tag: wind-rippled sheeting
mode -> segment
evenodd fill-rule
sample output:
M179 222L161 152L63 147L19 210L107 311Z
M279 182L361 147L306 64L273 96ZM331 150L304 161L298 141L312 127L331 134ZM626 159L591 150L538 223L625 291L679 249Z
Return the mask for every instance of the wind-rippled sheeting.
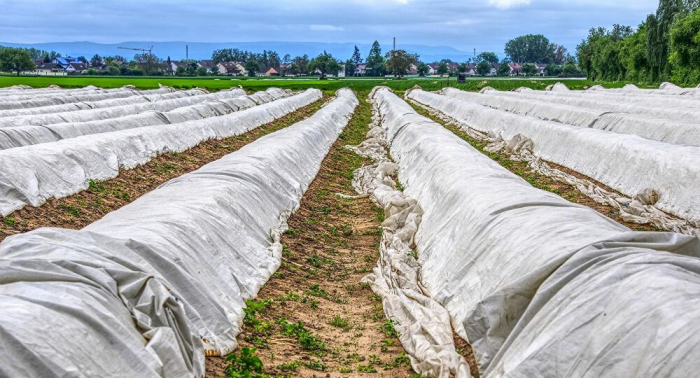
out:
M90 85L88 86L75 89L63 89L55 87L38 88L14 89L12 87L0 88L0 99L9 96L24 96L41 95L54 93L67 92L97 92L104 89ZM120 88L115 89L132 88L128 86Z
M164 87L159 89L139 91L129 89L106 93L92 93L57 96L44 97L33 99L4 102L0 102L0 110L22 109L49 106L90 101L96 101L108 99L125 98L138 95L160 94L172 92L172 88Z
M617 102L617 97L613 95L602 98L588 98L556 96L547 96L545 91L521 90L515 92L507 91L488 90L482 93L486 95L523 100L533 100L546 102L552 104L561 104L581 107L589 109L602 110L612 112L620 112L674 120L695 120L700 119L700 106L693 108L641 105L633 103L621 103ZM444 93L451 97L459 97L460 91L453 88L445 88Z
M267 103L286 96L286 92L276 88L272 88L267 91L245 96L245 92L239 89L198 96L191 98L203 102L193 105L181 107L165 112L149 111L137 114L121 117L95 121L52 124L44 126L24 126L0 128L0 150L51 142L86 135L110 132L148 126L171 124L223 115L252 107L258 104Z
M198 97L207 93L198 89L170 93L144 96L133 96L128 98L108 100L86 103L80 103L50 107L55 109L45 109L52 111L19 115L10 117L0 118L0 128L28 125L38 126L68 122L83 122L87 121L120 117L150 110L157 111L167 111L183 106L194 104L202 101ZM243 93L242 90L236 90L236 93ZM26 109L29 111L42 108Z
M379 90L376 96L388 138L391 142L390 154L399 165L399 178L406 194L416 199L424 211L415 241L421 268L422 282L435 299L448 309L457 333L471 343L484 377L686 377L695 376L700 358L700 327L697 321L700 312L700 239L673 233L633 232L589 208L571 203L552 193L536 189L441 126L420 115L388 90Z
M520 115L528 116L575 126L593 128L617 133L638 135L645 138L674 144L700 146L700 124L697 119L671 120L651 116L631 114L623 112L611 112L604 108L600 109L592 109L571 105L554 104L543 101L491 95L495 91L489 91L483 94L461 91L451 88L443 91L446 96L505 111Z
M108 89L103 89L95 87L87 88L57 90L51 90L43 92L29 92L25 91L18 93L13 92L9 93L0 93L0 103L20 101L25 100L40 99L50 97L67 97L79 95L104 94L109 93L133 93L136 88L127 87Z
M0 151L0 214L6 215L27 205L38 206L50 198L59 198L71 195L88 188L90 180L104 180L116 177L121 169L129 169L147 162L157 155L166 152L181 152L209 139L220 139L240 134L288 114L321 98L322 92L313 88L300 94L223 116L167 125L159 125L84 136L52 142Z
M562 89L542 92L536 92L545 96L582 98L592 100L609 101L611 96L615 96L613 101L619 103L627 103L640 106L659 107L677 108L698 109L700 106L700 102L691 98L676 96L672 97L668 96L638 95L618 95L611 92L607 92L592 90L581 91L575 90ZM534 92L534 90L527 88L521 88L517 90L526 93ZM554 88L567 88L562 84L557 84Z
M681 96L693 100L700 100L700 89L696 88L682 88L669 83L662 83L659 89L642 89L632 84L628 84L621 88L617 88L607 89L600 85L595 86L590 88L589 91L608 93L619 95L628 95L633 96L644 95L651 95L673 97Z
M288 217L298 206L302 196L318 172L322 161L345 126L358 102L351 90L340 90L335 100L304 121L263 137L247 146L193 172L172 180L82 230L42 229L8 238L0 245L0 330L3 337L3 352L0 356L0 375L11 377L61 377L76 374L99 377L204 377L204 351L224 355L237 347L236 337L242 324L244 301L253 297L279 266L282 249L279 239Z
M654 205L661 210L687 220L696 225L700 225L700 177L700 148L693 146L681 146L645 139L634 135L614 133L602 130L570 126L558 123L510 113L420 90L414 90L409 93L409 98L439 111L465 125L482 132L500 136L507 142L519 134L532 140L534 144L533 153L544 160L559 164L596 180L630 197L634 197L646 189L654 189L659 195L659 201Z

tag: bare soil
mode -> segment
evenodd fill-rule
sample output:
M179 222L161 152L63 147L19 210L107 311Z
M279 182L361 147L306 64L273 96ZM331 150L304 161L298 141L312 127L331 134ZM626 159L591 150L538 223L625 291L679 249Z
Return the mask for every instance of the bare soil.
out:
M342 199L334 193L355 195L351 182L354 170L371 162L342 147L359 144L364 138L371 120L371 106L365 102L367 93L358 94L361 102L352 119L323 162L319 173L303 197L300 208L288 219L289 229L282 238L284 249L282 266L263 287L255 301L249 302L249 308L262 308L251 315L249 311L239 338L240 347L256 348L258 357L262 360L265 374L280 376L309 377L349 377L364 376L409 377L413 375L410 365L391 323L385 318L380 298L360 280L375 267L379 257L380 223L383 219L383 210L372 204L368 198ZM207 366L207 376L222 376L227 363L221 358L209 358ZM289 332L289 324L298 325L300 321L306 334L303 338Z
M90 188L74 195L59 199L51 199L41 206L37 207L28 206L5 217L0 217L0 242L9 236L26 232L43 227L58 227L72 229L80 229L101 218L108 213L132 202L144 194L155 189L160 185L174 178L195 170L230 153L235 151L265 135L293 124L308 117L318 110L328 98L323 99L289 114L271 123L259 127L244 134L220 140L209 140L181 153L167 153L157 156L149 162L133 169L121 171L118 177L105 181L91 183Z

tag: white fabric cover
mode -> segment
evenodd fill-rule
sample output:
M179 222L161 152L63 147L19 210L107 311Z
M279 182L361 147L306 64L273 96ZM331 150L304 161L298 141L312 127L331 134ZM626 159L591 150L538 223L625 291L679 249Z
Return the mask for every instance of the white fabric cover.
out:
M159 89L139 91L138 90L122 89L112 92L63 94L51 95L47 97L43 96L24 100L18 100L0 101L0 110L22 109L47 106L74 103L88 101L96 101L108 99L126 98L132 96L141 94L145 95L150 94L161 94L171 92L174 90L165 86Z
M610 92L591 89L584 91L561 90L536 92L545 96L574 98L579 98L591 100L608 101L612 98L615 103L626 103L639 106L660 107L676 108L697 109L700 104L696 99L679 96L641 95L630 95L629 92ZM520 88L515 91L522 93L531 93L536 91L528 88ZM487 87L481 90L484 92L493 91L493 88ZM566 88L563 85L557 88Z
M422 282L432 297L448 309L457 332L471 343L485 377L694 377L700 362L700 331L697 320L700 310L700 242L698 238L669 233L635 233L588 208L571 203L551 193L536 189L441 126L421 116L389 90L379 90L376 97L391 146L390 154L399 165L399 179L405 187L404 193L417 200L424 212L416 237Z
M49 198L59 198L71 195L87 188L90 180L104 180L116 177L121 168L128 169L147 162L160 153L184 151L208 139L220 139L240 134L292 112L321 98L321 90L310 89L300 94L223 116L167 125L158 125L91 135L0 151L0 214L6 215L27 205L39 206Z
M564 166L596 180L632 198L646 189L654 189L659 195L659 201L654 205L661 210L692 222L697 227L700 223L700 179L700 148L693 146L681 146L645 139L634 135L614 133L602 130L569 126L558 123L525 116L521 116L417 89L409 92L408 97L443 113L461 123L482 132L500 136L508 141L519 135L531 139L534 144L533 153L540 158Z
M289 214L297 208L302 195L318 172L322 160L345 125L358 102L351 91L340 90L337 99L308 119L264 137L221 159L173 180L82 230L42 229L8 238L0 246L0 333L3 339L3 352L0 356L0 376L17 377L42 376L179 377L204 375L204 351L227 354L237 347L235 338L242 322L245 300L253 297L279 265L282 249L279 238Z
M689 120L700 119L700 105L692 108L662 106L651 104L640 105L630 102L618 102L618 96L612 95L601 97L572 97L547 95L548 92L543 91L523 90L527 88L520 88L515 91L499 91L491 89L483 92L488 95L523 100L534 100L546 102L550 104L562 104L569 105L591 109L651 116L655 118L661 118L675 120ZM453 88L444 88L444 93L451 97L459 97L460 91Z
M532 99L523 99L492 95L496 91L490 91L483 94L462 91L452 88L446 88L442 93L449 97L468 101L481 105L521 115L529 116L575 126L594 128L618 133L638 135L642 137L674 144L700 146L700 125L697 118L679 120L671 120L650 116L631 114L624 112L612 112L605 108L591 109L573 105L553 104L544 101Z
M5 111L0 111L0 127L11 127L25 125L44 125L65 122L76 122L120 116L128 114L136 109L150 109L167 100L179 99L179 102L172 101L168 104L191 104L186 101L198 101L193 97L198 97L208 92L198 89L156 94L132 96L125 98L67 104L34 108Z
M260 104L270 102L286 96L285 92L275 88L271 90L248 96L241 90L225 91L188 98L200 102L194 105L180 107L167 112L149 111L127 116L94 121L51 124L40 126L25 126L0 128L0 150L56 141L85 135L109 132L147 126L178 123L188 121L224 115ZM189 101L170 100L160 102L159 107L168 102L173 101L169 106Z
M69 97L77 95L99 94L106 93L116 93L129 92L133 93L134 88L128 87L105 89L94 87L83 87L85 88L58 90L34 91L8 92L4 92L0 93L0 103L22 101L22 100L39 99L49 97Z
M346 146L362 156L371 157L377 164L362 167L354 172L353 186L360 195L367 195L384 210L385 218L381 225L383 230L379 248L380 260L372 273L363 278L362 282L370 284L373 291L381 297L385 314L390 318L399 334L399 339L411 361L412 369L422 376L435 377L470 377L469 367L463 357L456 352L449 313L423 290L420 280L420 266L411 251L416 232L420 225L423 211L417 201L398 190L392 177L396 174L398 166L389 159L385 147L388 143L375 103L373 110L373 122L365 140L358 146ZM378 90L382 87L375 87L370 97Z
M604 92L620 94L631 96L645 96L649 95L674 97L675 96L683 96L686 98L697 101L700 97L700 90L696 88L682 88L670 83L662 83L659 89L642 89L632 84L628 84L621 88L608 89L599 85L588 89L590 90L600 92Z

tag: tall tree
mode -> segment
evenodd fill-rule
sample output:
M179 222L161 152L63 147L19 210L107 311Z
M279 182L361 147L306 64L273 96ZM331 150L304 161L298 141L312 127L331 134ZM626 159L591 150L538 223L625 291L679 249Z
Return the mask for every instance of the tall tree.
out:
M510 61L517 63L548 63L553 60L555 49L555 45L551 44L549 40L543 35L524 35L511 40L506 43L505 51Z
M16 72L17 76L20 76L21 72L34 70L36 66L29 53L23 49L17 48L2 48L0 51L0 70L8 72Z
M95 54L90 60L90 65L93 67L100 67L102 63L102 58L97 54Z
M318 71L320 74L320 78L321 80L325 79L326 75L329 73L337 74L341 67L339 62L330 54L325 51L321 54L320 54L309 62L309 69L312 73Z
M437 74L441 76L449 73L449 68L446 60L442 60L439 64L437 70Z
M477 63L479 63L483 61L486 61L492 64L498 63L499 59L497 55L493 52L483 52L478 55L477 55L475 59Z
M422 77L426 76L427 72L429 71L429 67L424 63L420 63L417 68L418 75Z
M304 54L306 55L296 57L292 59L291 68L291 73L299 75L306 75L309 71L308 66L310 61L308 55Z
M386 68L396 77L401 78L408 70L412 64L417 64L418 60L418 55L408 53L404 50L392 50L386 54Z
M251 58L245 63L245 68L247 72L249 77L255 77L260 69L260 65L256 59L252 58Z
M476 69L477 73L481 76L486 76L491 73L492 64L485 60L482 60L476 67Z
M700 8L694 11L684 18L675 23L670 33L670 62L673 72L672 80L678 84L685 85L696 85L700 80Z
M647 58L652 71L653 79L658 80L664 80L668 78L670 69L668 63L670 43L669 42L669 34L673 23L691 11L698 7L698 0L660 0L658 8L655 15L649 15L647 18Z
M356 71L357 71L357 67L354 63L352 59L347 59L344 64L344 67L346 76L354 76Z
M159 73L162 64L162 60L157 57L156 55L149 52L146 52L142 54L138 54L134 56L134 60L139 64L139 66L143 71L145 75L153 75Z
M385 73L385 58L382 56L380 44L375 40L371 48L367 58L366 65L366 71L369 76L383 76Z
M359 48L356 46L354 46L354 51L352 56L351 59L355 67L359 67L363 62Z

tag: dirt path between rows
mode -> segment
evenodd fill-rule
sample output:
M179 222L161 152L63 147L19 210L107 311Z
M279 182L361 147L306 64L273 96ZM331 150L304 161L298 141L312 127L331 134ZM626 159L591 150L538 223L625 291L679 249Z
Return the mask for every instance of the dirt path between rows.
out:
M59 199L52 199L37 208L28 206L5 217L0 217L0 242L6 237L44 227L58 227L72 229L80 229L101 218L108 213L132 202L144 194L155 189L160 185L174 178L195 170L204 165L235 151L265 135L296 123L313 114L328 100L328 96L285 116L273 122L259 127L244 134L220 140L209 140L181 153L166 153L158 156L145 164L130 170L122 170L117 178L100 182L91 182L89 189L71 196Z
M265 374L300 377L345 377L364 376L409 377L413 375L409 360L399 342L392 324L384 315L381 301L361 279L375 267L379 257L380 223L383 219L383 211L371 203L368 198L346 199L338 197L335 193L355 195L351 182L354 170L372 162L342 147L359 144L364 138L371 120L371 106L366 101L368 93L359 93L360 104L349 124L340 136L323 162L319 173L303 197L300 208L288 219L289 229L281 240L284 247L282 266L263 287L255 301L250 301L242 333L238 337L240 348L256 348L258 357L262 360ZM222 358L210 358L207 362L207 376L223 377L226 363Z

